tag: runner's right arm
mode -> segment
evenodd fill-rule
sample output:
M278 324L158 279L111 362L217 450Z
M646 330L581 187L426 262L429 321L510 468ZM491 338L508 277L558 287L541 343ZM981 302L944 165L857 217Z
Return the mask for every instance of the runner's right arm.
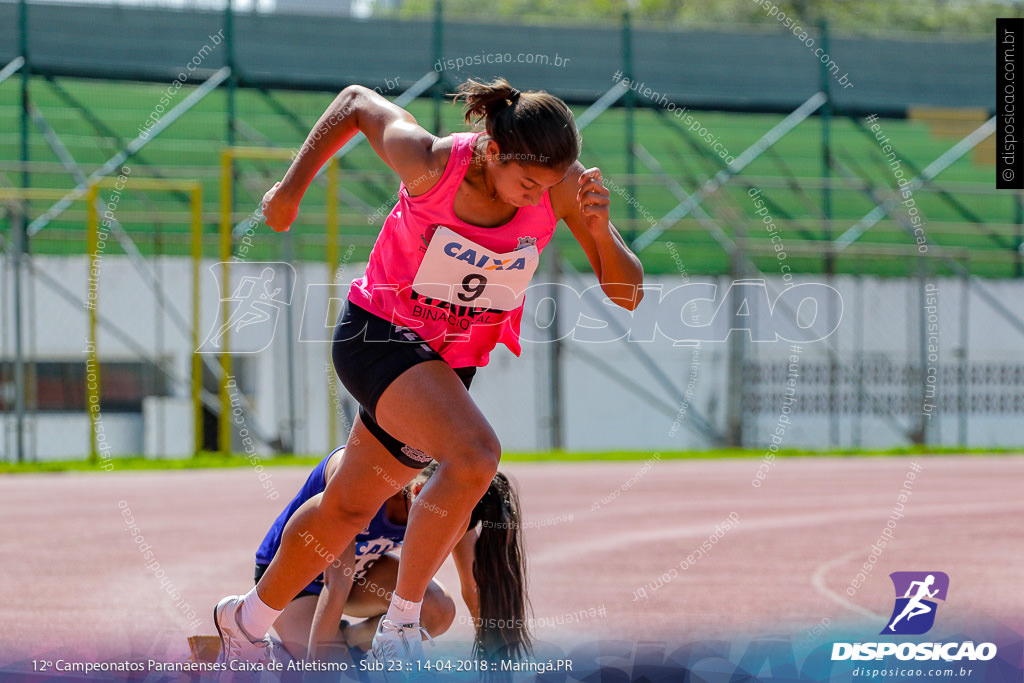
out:
M410 113L368 88L352 85L342 90L320 118L306 139L282 180L267 192L263 200L263 210L267 225L277 231L286 231L297 216L300 201L319 169L358 132L362 132L384 162L395 171L412 194L417 195L429 190L437 181L450 153L450 139L436 137L421 127Z

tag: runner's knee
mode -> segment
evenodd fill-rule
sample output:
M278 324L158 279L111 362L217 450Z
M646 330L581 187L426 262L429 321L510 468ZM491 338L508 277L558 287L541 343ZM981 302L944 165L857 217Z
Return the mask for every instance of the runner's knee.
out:
M335 526L356 526L361 530L369 523L380 506L369 501L365 501L356 496L341 496L329 497L325 495L319 508L319 512Z
M497 470L501 454L500 443L491 429L487 428L460 434L457 442L452 443L445 457L441 459L442 465L451 465L444 469L446 474L469 486L476 488L485 488L489 485Z

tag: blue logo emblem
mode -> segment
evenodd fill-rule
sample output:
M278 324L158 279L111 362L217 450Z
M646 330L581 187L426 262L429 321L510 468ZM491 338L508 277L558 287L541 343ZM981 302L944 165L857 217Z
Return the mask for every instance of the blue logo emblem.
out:
M895 572L889 575L893 582L896 598L892 614L886 627L880 634L887 635L921 635L930 630L934 623L938 600L945 601L949 585L949 576L942 572Z

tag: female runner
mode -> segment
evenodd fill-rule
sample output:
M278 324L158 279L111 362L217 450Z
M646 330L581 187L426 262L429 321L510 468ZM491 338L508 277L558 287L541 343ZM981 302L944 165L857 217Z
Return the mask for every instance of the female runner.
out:
M499 342L519 355L519 328L525 290L558 221L563 220L582 247L608 299L629 310L636 308L642 296L643 268L609 221L609 193L597 168L586 169L577 161L581 141L570 109L562 100L543 92L521 92L501 79L488 83L468 81L459 88L467 122L483 123L484 131L437 137L419 126L411 114L363 86L346 87L323 114L283 178L264 197L265 222L276 231L287 230L296 217L302 197L318 170L357 132L363 132L378 155L401 177L399 200L384 223L363 277L353 282L331 346L334 366L344 386L361 405L338 473L323 492L300 505L286 525L279 550L258 583L246 596L227 596L215 607L215 623L221 636L223 657L261 661L271 655L265 634L287 604L328 564L301 540L309 534L339 553L364 529L381 505L433 459L440 465L411 511L395 593L372 641L376 659L413 661L422 659L421 607L430 580L465 532L471 512L494 477L501 454L497 436L468 393L471 378Z
M431 477L437 466L431 465L399 492L386 501L367 526L338 558L311 535L301 539L329 563L323 574L299 592L278 617L271 628L293 659L326 657L333 647L354 647L367 652L380 617L384 615L395 587L401 560L388 552L403 543L409 514L424 483ZM469 526L452 553L461 583L461 593L476 625L475 652L481 655L488 652L499 658L518 658L529 649L530 639L526 624L525 559L520 531L520 506L517 492L503 472L497 472L482 499L474 506ZM280 546L282 531L295 510L309 499L325 490L340 468L345 448L339 448L322 460L311 473L301 489L276 519L256 554L255 578L258 583ZM425 631L435 638L449 628L455 616L455 602L441 585L431 580L425 595L421 622ZM342 619L342 614L366 620L351 625Z

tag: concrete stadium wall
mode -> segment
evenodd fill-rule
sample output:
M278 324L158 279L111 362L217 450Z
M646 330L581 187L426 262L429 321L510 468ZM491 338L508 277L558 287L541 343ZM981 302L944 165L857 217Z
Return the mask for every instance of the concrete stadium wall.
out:
M568 450L672 450L708 448L710 442L693 428L693 415L700 413L719 431L724 431L728 396L728 344L722 341L680 346L659 334L653 341L593 343L567 338L564 343L565 438ZM843 276L833 282L843 301L843 317L833 337L845 365L858 360L899 366L920 364L921 299L918 281ZM327 342L331 324L324 315L326 271L321 264L300 265L293 300L300 343L296 344L298 452L326 453L328 415L341 409L338 434L344 439L354 406L332 373ZM471 391L510 452L544 448L548 427L548 370L543 332L528 314L524 322L524 354L518 360L501 347L478 375ZM969 416L969 444L975 447L1024 445L1024 368L1020 367L1020 335L975 294L969 296L969 358L972 364L1002 364L1021 377L972 378L972 401L991 393L992 410L974 409ZM144 413L103 415L105 430L115 455L158 450L152 416L169 411L162 426L163 455L190 448L192 435L188 409L189 334L166 322L162 347L175 374L187 382L171 388L171 397L148 403ZM286 361L283 317L279 316L270 347L255 353L268 339L257 324L232 336L239 386L254 402L256 427L275 435L286 421ZM156 353L156 307L151 293L124 257L108 257L102 263L99 311L139 345ZM30 315L34 358L85 362L86 312L57 296L40 280L26 289L35 293ZM823 342L803 344L792 412L783 432L783 447L828 448L830 419L823 407L828 392L820 371L827 359ZM744 440L750 447L767 447L778 424L791 344L782 342L748 344L747 362L762 372L782 368L782 378L763 382L745 380ZM906 431L919 419L919 408L906 411L884 408L858 415L845 408L839 420L842 447L880 448L907 445ZM88 452L88 421L85 413L40 413L30 417L30 441L39 460L78 458ZM959 360L961 280L937 280L938 364L947 370ZM937 388L937 401L944 402L929 430L930 443L958 443L957 382L944 379ZM85 257L34 257L35 265L84 297L87 273ZM190 266L187 260L167 258L160 265L165 290L172 293L179 315L189 319ZM994 281L984 285L1019 317L1024 317L1024 281ZM214 327L219 301L208 263L204 265L202 337ZM133 350L106 331L99 332L101 360L134 360ZM872 388L895 406L920 396L920 387L895 384ZM638 311L638 318L682 314L659 305L658 292L651 290ZM5 283L1 325L11 330L10 272L6 264L0 265L0 282ZM664 377L692 395L688 410L660 385ZM4 458L13 453L12 415L2 415ZM700 320L708 320L731 283L719 278L717 303L705 302ZM684 284L681 277L660 276L647 281L667 292ZM594 357L633 383L631 388L598 370L588 357ZM346 283L361 272L362 264L348 264L337 280ZM233 265L235 274L259 274L262 264ZM716 318L711 331L723 340L729 320ZM592 310L581 309L591 320L581 319L580 328L602 326ZM655 362L654 373L633 352L641 346ZM0 359L11 360L10 334L5 334ZM772 297L786 284L774 278L767 287ZM849 404L852 384L849 376L841 390ZM330 382L336 383L337 399L330 397Z

